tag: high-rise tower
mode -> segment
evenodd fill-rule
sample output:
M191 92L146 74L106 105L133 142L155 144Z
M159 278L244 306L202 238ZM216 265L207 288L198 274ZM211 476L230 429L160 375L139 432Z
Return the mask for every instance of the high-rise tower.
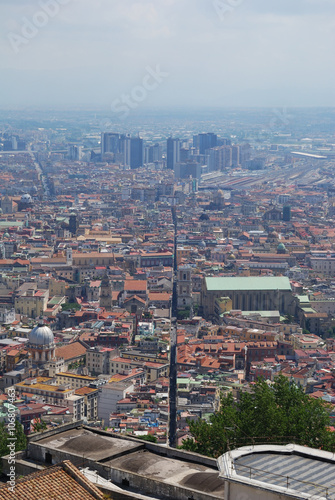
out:
M199 154L205 154L208 149L212 148L217 146L217 135L213 133L202 133L197 135L193 136L193 147L199 150Z
M177 138L171 138L171 137L167 139L167 169L172 170L174 170L175 166L180 160L180 150L181 144L179 139Z
M129 167L133 169L139 168L143 166L144 154L143 139L139 137L133 137L127 136L122 138L122 149L124 161L124 165Z
M121 142L122 136L119 135L121 134L108 132L103 132L101 135L101 152L102 156L106 153L113 153L115 154L121 152Z

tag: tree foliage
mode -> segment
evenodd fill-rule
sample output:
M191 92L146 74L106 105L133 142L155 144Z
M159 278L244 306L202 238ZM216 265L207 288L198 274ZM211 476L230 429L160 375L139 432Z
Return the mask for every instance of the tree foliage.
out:
M15 443L15 451L24 450L27 446L27 439L25 435L23 430L23 426L16 419L15 424L14 435L9 434L7 425L3 422L0 422L0 457L6 456L10 453L10 449L8 448L8 444ZM0 472L1 470L1 461L0 459Z
M43 419L39 418L37 419L35 419L35 421L32 426L34 434L36 432L42 432L47 429L47 425L45 421Z
M294 323L294 317L290 314L289 313L285 315L285 318L283 322L286 324L290 324Z
M177 313L177 319L180 320L188 319L190 315L190 308L186 308L182 310L179 310Z
M137 435L136 438L139 439L155 443L157 443L157 437L153 435L149 434L145 435Z
M79 310L81 309L81 305L76 302L66 302L62 304L62 311Z
M230 449L253 444L283 444L293 443L335 452L335 434L329 430L330 422L330 406L322 400L312 398L304 393L303 389L290 382L286 377L280 375L275 380L271 386L262 379L257 382L251 392L245 392L241 394L239 401L235 401L231 393L222 397L220 410L211 416L209 422L202 420L189 423L191 433L194 438L185 440L182 447L187 450L214 457L218 457Z
M16 448L16 451L24 450L27 446L27 439L25 434L24 433L23 427L21 423L17 420L16 419L15 426Z

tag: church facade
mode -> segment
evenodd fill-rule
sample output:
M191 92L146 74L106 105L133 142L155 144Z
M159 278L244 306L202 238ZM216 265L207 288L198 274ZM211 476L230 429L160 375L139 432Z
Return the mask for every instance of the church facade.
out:
M288 277L206 277L203 281L201 296L201 304L204 316L207 320L213 318L215 314L215 300L224 297L229 297L232 301L232 309L246 311L266 311L271 310L280 311L281 314L294 313L295 302Z

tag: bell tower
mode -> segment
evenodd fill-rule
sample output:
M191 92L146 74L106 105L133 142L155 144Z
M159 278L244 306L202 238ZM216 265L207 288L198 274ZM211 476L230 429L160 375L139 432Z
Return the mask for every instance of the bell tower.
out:
M99 301L100 307L104 308L109 311L112 307L112 286L108 276L106 272L101 282L100 291L100 297Z
M178 295L177 293L178 300L177 305L179 309L183 309L192 307L192 282L191 278L192 274L192 267L185 265L183 266L179 266L177 276Z

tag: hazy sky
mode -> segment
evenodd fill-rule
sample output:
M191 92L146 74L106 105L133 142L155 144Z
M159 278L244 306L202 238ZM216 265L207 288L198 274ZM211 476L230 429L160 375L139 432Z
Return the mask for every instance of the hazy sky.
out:
M0 106L63 105L98 104L106 107L117 106L130 94L132 105L146 107L294 106L335 106L335 69L334 58L335 0L1 0L0 7L1 59ZM155 78L150 74L158 69L162 74Z

